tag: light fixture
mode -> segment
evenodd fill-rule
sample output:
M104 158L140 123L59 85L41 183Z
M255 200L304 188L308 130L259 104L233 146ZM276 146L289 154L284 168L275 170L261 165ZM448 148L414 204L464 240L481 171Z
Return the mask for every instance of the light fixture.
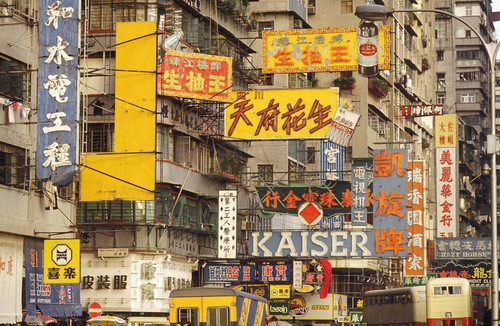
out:
M202 268L205 268L207 264L205 261L202 265Z
M196 265L199 263L199 259L195 259L197 260L193 263Z
M166 257L165 261L167 262L171 262L172 258L172 257L169 253Z

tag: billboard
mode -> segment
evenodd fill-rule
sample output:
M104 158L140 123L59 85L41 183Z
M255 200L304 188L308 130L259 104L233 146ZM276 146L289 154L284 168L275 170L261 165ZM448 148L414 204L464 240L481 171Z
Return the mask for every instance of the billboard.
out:
M162 95L226 102L231 102L232 72L232 58L228 57L218 56L196 53L188 53L170 50L166 52L162 62L158 65L157 90L158 94Z
M154 200L155 178L155 173L156 97L155 87L156 83L156 22L126 22L128 23L117 23L116 69L115 104L115 148L113 153L87 153L82 156L82 162L80 192L80 201L125 200Z
M303 29L283 30L271 30L262 32L263 52L263 65L262 70L263 74L277 73L323 72L328 71L358 71L358 27L343 27L341 28ZM378 26L379 32L379 70L390 69L390 26Z
M240 139L263 139L296 138L305 139L324 138L331 127L339 102L338 89L331 88L329 89L297 89L242 91L233 92L234 102L225 109L225 136Z

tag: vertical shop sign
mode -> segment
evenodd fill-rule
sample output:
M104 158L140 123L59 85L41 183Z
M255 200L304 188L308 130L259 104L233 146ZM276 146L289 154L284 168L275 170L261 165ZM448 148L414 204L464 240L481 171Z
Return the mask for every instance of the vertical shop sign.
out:
M456 114L448 114L440 116L435 116L436 136L435 134L436 144L436 213L437 217L436 219L437 225L436 238L456 237L458 233L457 212L457 202L458 198L457 193L457 176L458 172L457 165L457 118Z
M218 249L218 258L231 259L236 259L236 234L237 212L237 190L219 190L219 205Z
M38 105L39 109L37 131L38 138L37 149L37 174L40 179L51 179L55 186L64 186L70 183L77 168L78 161L77 154L78 139L77 134L78 83L77 76L79 37L79 11L80 5L78 0L55 1L51 0L40 0L39 49L38 78Z
M405 276L425 276L425 254L424 221L425 188L423 174L424 176L424 161L413 161L408 163L408 256L405 260Z
M320 141L320 175L321 181L331 180L334 181L341 180L343 179L344 159L344 154L345 152L343 147L337 144L331 142L327 140Z
M365 160L358 160L354 159L352 167L351 196L351 222L353 226L367 226L367 215L369 203L369 187L368 189L369 179L368 162Z
M406 150L375 150L374 155L373 207L374 218L375 255L381 257L407 257L407 201L408 197L407 174L408 163Z

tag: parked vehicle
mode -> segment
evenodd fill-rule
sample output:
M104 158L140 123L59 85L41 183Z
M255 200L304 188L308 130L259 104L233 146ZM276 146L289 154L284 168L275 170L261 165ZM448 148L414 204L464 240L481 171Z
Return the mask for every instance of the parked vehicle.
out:
M213 287L202 287L200 288L190 288L174 290L170 293L170 323L174 325L179 324L183 326L187 324L191 326L229 326L234 325L257 326L264 326L267 313L267 300L262 297L229 288Z

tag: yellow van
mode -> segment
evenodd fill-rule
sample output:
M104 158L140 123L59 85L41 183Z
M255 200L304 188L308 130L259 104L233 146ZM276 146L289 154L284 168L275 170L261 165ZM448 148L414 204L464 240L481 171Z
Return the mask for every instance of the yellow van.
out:
M133 317L129 317L127 320L127 326L168 326L171 324L170 323L167 317L152 317L140 316L137 316Z

